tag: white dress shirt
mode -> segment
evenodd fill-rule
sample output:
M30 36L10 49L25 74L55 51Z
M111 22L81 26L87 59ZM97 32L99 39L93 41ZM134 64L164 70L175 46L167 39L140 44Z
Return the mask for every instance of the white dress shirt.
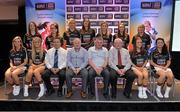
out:
M58 52L58 68L61 69L66 67L67 59L66 60L67 56L67 51L64 49L60 47L58 50L57 48ZM49 69L53 68L54 64L54 55L56 50L53 46L53 48L49 49L46 54L45 59L45 63L48 69Z
M118 70L120 69L117 67L118 63L118 49L114 48L116 47L111 47L109 51L109 66L117 71ZM122 65L125 66L124 69L126 71L131 68L132 62L131 64L130 56L128 50L124 49L126 48L121 48L120 53L121 53L121 57Z
M105 59L108 58L108 50L104 47L101 48L103 49L97 49L99 50L95 49L95 46L91 47L90 47L88 51L88 56L89 54L88 58L91 59L94 64L98 67L104 66L102 65L105 63Z

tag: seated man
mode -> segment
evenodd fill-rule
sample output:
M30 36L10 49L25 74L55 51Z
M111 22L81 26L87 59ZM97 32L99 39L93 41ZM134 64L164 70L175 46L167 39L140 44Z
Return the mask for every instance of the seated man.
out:
M110 81L112 89L112 96L110 97L115 98L116 98L117 82L117 78L120 77L125 77L126 79L126 83L125 88L123 94L128 98L130 98L130 95L133 82L136 76L132 70L131 69L131 65L130 56L128 50L127 50L124 48L122 48L122 44L123 44L121 39L117 38L114 42L114 46L109 50L109 64L111 69L110 72L111 76L110 74Z
M65 73L66 61L67 51L60 47L61 45L62 40L59 38L54 38L53 41L53 48L52 48L48 50L46 55L45 58L45 62L47 69L46 69L44 74L42 75L42 79L43 79L47 89L47 92L46 92L48 96L49 96L56 91L54 90L52 85L50 81L50 76L53 75L58 75L59 79L59 88L57 94L60 98L62 95L62 87L64 83L65 79Z
M68 91L67 96L66 94L66 98L70 98L71 97L73 93L72 92L72 77L75 75L81 75L82 79L82 88L81 93L80 93L82 98L85 98L86 96L86 89L87 85L88 73L87 69L85 67L87 66L88 62L88 54L87 50L82 47L81 46L81 40L79 38L75 38L73 41L73 49L72 47L69 51L68 49L67 58L68 69L66 73L66 80Z
M89 70L89 74L90 88L90 92L91 96L94 96L95 78L98 75L102 75L104 79L104 91L103 96L104 94L105 99L109 99L108 91L109 79L110 75L108 70L107 68L108 56L108 52L106 48L101 46L103 46L103 38L101 37L97 37L95 41L95 46L89 48L88 52L89 56L89 64L91 67Z

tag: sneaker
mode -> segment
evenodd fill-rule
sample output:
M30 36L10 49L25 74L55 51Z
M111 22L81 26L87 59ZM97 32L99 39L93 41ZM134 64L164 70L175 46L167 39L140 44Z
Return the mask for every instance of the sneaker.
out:
M163 98L163 96L160 90L161 89L156 89L156 93L159 98Z
M169 98L169 94L165 93L164 96L164 98Z
M165 94L164 93L164 98L169 98L169 94L171 87L166 87Z
M40 85L40 91L38 95L38 97L42 97L44 95L45 91L44 84L40 84L39 87Z
M25 85L24 88L24 97L28 97L29 96L28 89L28 85Z
M29 95L28 91L26 90L24 90L24 97L28 97Z
M142 99L143 97L142 91L139 91L138 94L138 98Z
M146 99L148 98L146 91L143 91L143 98Z
M20 91L20 86L14 86L13 91L13 95L15 96L19 95Z
M144 100L145 99L149 98L148 97L146 92L147 88L145 87L143 87L143 92L142 92Z
M142 99L143 98L142 87L138 87L138 98Z
M44 95L45 91L41 89L38 95L38 97L42 97Z

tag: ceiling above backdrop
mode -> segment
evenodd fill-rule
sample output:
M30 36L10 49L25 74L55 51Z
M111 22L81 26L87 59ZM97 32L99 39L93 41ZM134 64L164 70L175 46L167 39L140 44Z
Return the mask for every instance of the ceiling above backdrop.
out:
M0 13L1 17L0 15L0 21L4 21L5 19L5 21L10 20L18 20L18 8L19 6L23 6L24 4L24 0L0 0Z

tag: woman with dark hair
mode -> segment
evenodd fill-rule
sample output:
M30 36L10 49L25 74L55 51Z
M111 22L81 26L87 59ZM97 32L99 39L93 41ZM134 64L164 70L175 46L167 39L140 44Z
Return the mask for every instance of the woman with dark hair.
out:
M40 92L38 96L39 97L43 96L44 92L44 87L43 82L41 76L41 75L44 71L45 68L44 63L45 53L42 47L42 39L38 37L34 37L32 43L32 51L29 56L29 60L30 60L29 64L30 64L27 75L26 74L25 82L24 91L24 95L26 98L29 94L28 91L28 87L32 79L33 74L39 83L40 87Z
M59 27L57 23L54 23L50 25L50 31L51 31L50 35L46 38L45 42L46 46L46 50L48 50L53 47L53 39L56 38L60 38L64 39L60 36L59 31ZM61 44L61 47L65 49L66 49L66 44L64 40L64 43Z
M100 37L99 36L103 38L104 42L103 41L104 45L102 45L108 49L110 49L112 40L112 35L108 30L108 23L104 21L104 22L101 23L100 27L100 31L96 36L96 37Z
M128 33L126 33L125 29L125 25L123 23L119 23L118 28L118 33L113 36L113 42L116 38L120 38L123 42L123 46L126 50L128 48L129 42L130 41Z
M171 63L171 57L166 45L163 38L157 38L156 43L156 49L151 53L150 62L152 66L153 66L156 71L156 74L159 76L157 81L157 85L156 92L158 97L161 98L169 98L169 94L174 78L174 76L171 69L169 67ZM164 96L162 95L161 90L162 85L165 83L165 80L167 85Z
M32 41L33 37L38 36L40 36L39 32L38 34L38 29L36 23L32 21L28 24L28 31L24 36L23 40L24 46L28 49L26 50L31 51L32 47Z
M134 44L133 50L130 54L133 67L132 65L132 68L133 72L137 75L138 79L138 97L141 98L147 99L148 97L146 93L148 81L148 72L146 68L146 65L148 61L148 57L147 52L142 46L142 41L140 37L136 37L136 40Z
M10 57L10 69L9 67L5 73L5 80L7 80L12 86L13 84L13 95L15 96L19 95L20 91L20 83L18 75L23 74L26 69L25 65L27 64L27 54L26 50L23 46L23 44L22 40L20 36L16 36L12 41L12 50L11 48L9 59Z
M93 46L93 39L95 36L95 30L91 28L91 24L89 19L88 18L84 18L83 21L82 29L80 31L81 38L82 44L82 48L83 46L86 50L87 49L92 46Z
M70 28L66 29L68 30L64 32L63 37L66 41L67 45L69 45L69 47L72 47L74 38L80 38L80 33L76 28L76 21L72 18L70 18L68 22L68 27Z

